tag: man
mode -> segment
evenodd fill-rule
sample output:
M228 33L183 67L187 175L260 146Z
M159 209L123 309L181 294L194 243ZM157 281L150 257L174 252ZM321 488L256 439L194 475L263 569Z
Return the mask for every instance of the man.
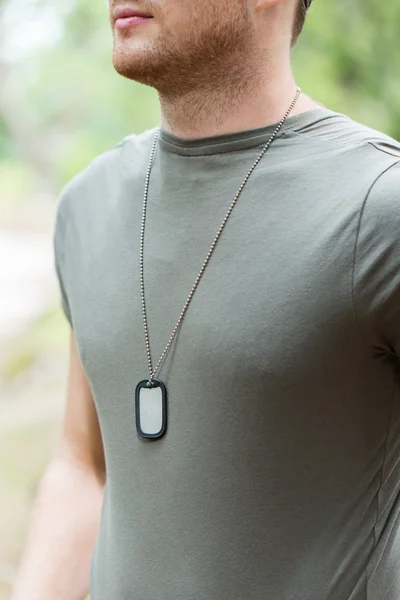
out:
M71 325L70 372L62 440L42 483L15 599L20 600L82 600L90 587L92 600L398 600L400 596L400 146L393 140L327 109L297 91L290 67L290 48L300 32L307 4L300 0L154 0L111 4L110 11L114 40L113 64L120 74L158 89L162 114L161 127L130 137L100 157L67 185L59 200L54 238L56 263L65 313Z

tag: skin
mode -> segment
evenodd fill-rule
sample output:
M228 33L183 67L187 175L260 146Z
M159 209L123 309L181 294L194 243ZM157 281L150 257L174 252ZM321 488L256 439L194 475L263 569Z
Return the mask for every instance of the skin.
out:
M296 86L293 76L290 61L293 26L297 0L148 0L143 3L110 0L110 19L113 35L113 64L116 71L125 77L156 88L159 96L162 128L183 138L210 136L264 126L279 121L295 96ZM137 8L151 14L154 18L145 24L120 30L115 28L114 9L118 6ZM320 106L302 94L292 115Z
M151 0L135 5L128 0L123 5L150 12L155 17L152 21L138 27L115 30L113 14L116 2L111 0L110 15L114 42L113 65L121 75L153 87L157 90L160 99L162 128L184 138L209 136L259 127L279 121L295 96L296 87L290 64L290 51L296 0ZM83 600L88 592L90 562L99 526L106 472L106 464L101 433L90 385L80 358L76 337L71 329L69 366L65 412L58 445L39 487L26 547L12 600ZM320 106L302 94L292 115Z
M70 336L69 370L67 381L66 405L62 427L54 455L48 466L40 484L32 514L32 520L17 580L11 600L83 600L89 591L90 562L99 526L106 472L106 468L101 434L93 397L80 357L75 335L71 329Z

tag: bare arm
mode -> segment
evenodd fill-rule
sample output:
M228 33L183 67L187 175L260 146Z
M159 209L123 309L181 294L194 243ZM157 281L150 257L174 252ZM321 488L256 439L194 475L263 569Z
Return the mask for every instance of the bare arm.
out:
M78 354L75 336L71 329L69 372L65 413L59 444L42 480L34 507L32 520L25 551L12 600L83 600L89 591L89 574L91 557L98 530L105 478L105 465L102 440L92 394Z

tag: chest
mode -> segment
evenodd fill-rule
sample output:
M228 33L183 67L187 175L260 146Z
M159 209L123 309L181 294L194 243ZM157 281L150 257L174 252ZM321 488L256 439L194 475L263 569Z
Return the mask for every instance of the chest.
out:
M267 203L250 185L236 205L217 243L163 364L162 375L173 374L176 369L191 372L201 366L204 374L213 369L235 376L242 372L285 380L289 375L303 377L310 365L322 360L336 348L340 348L354 326L351 302L351 261L356 219L350 213L307 211L298 205L284 206L273 198ZM111 375L123 377L130 373L141 379L148 375L141 297L139 252L140 248L141 203L137 203L123 220L119 211L110 211L106 227L89 229L85 247L80 249L72 293L75 327L85 367L95 386L100 384ZM230 203L211 197L198 203L182 202L173 206L164 204L161 197L156 195L148 206L144 242L144 265L145 299L153 367L161 356Z

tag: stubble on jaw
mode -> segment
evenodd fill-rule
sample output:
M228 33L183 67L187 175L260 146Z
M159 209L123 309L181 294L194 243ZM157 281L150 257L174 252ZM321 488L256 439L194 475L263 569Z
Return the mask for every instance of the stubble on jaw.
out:
M157 14L159 35L149 39L149 43L141 42L136 50L134 40L130 49L129 36L135 36L135 31L121 31L117 34L125 38L124 43L117 45L114 40L113 65L117 72L128 79L134 80L154 88L159 92L160 100L166 113L171 104L186 104L188 109L187 117L190 121L190 113L198 116L198 111L211 114L217 119L216 104L221 107L221 112L239 101L244 93L248 93L255 80L251 59L256 53L252 20L248 12L247 3L242 0L227 0L226 6L223 0L208 0L196 4L187 26L178 27L179 22L172 31L169 24ZM229 7L221 10L221 5ZM146 6L151 10L151 4Z

